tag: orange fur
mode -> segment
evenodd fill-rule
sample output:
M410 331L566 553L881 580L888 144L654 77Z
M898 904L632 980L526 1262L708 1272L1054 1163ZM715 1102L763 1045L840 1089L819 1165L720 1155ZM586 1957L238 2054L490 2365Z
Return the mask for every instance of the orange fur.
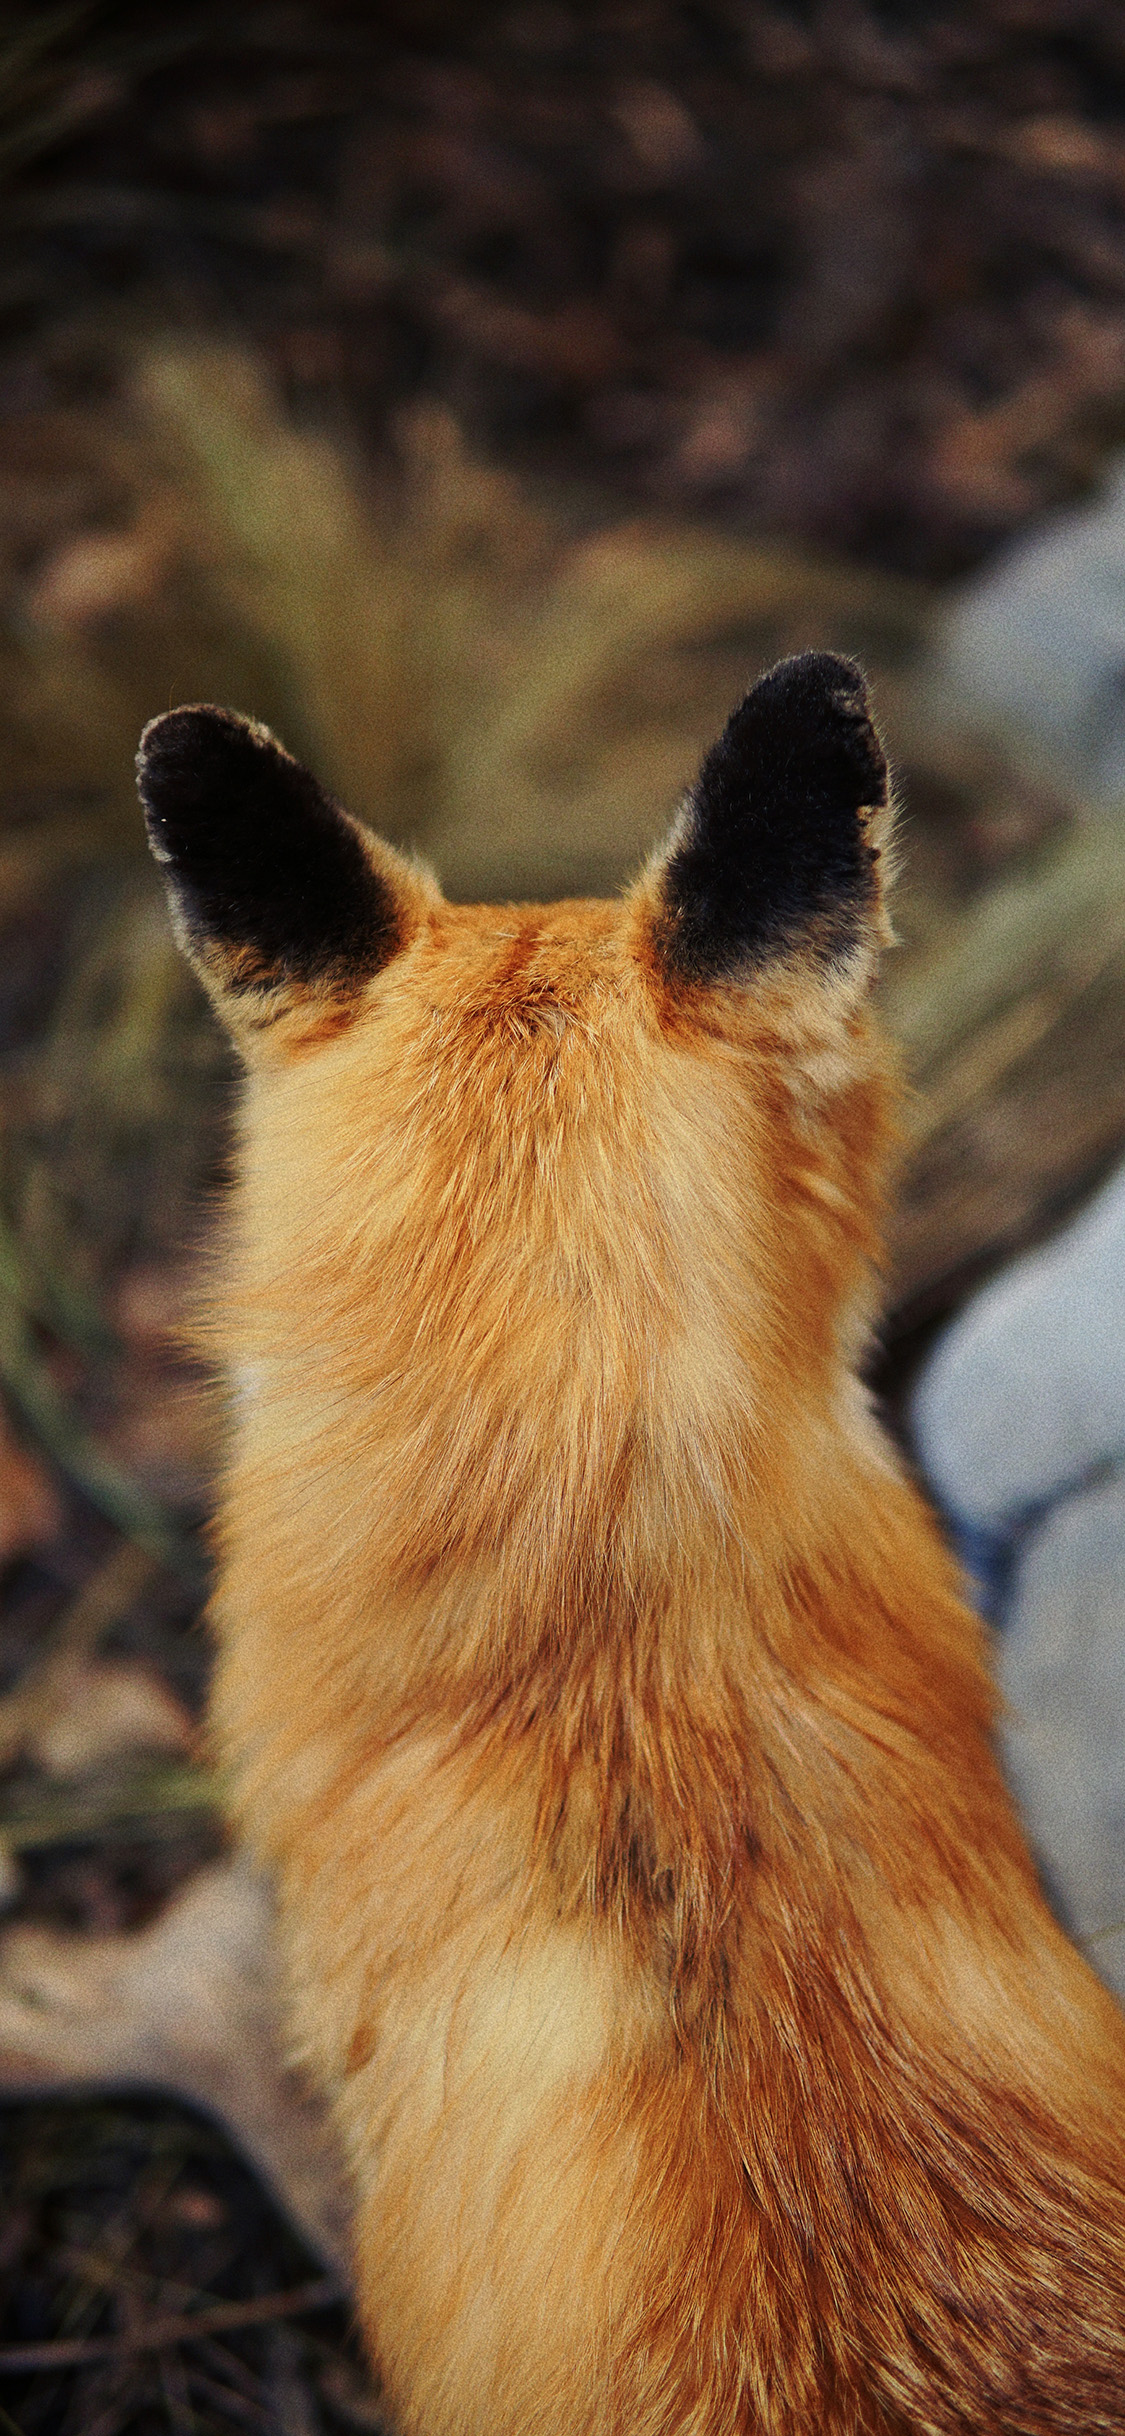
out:
M278 1875L299 2048L331 2095L354 2173L361 2316L401 2428L418 2436L1017 2436L1125 2428L1125 2024L1047 1914L992 1753L993 1697L981 1644L931 1520L870 1415L852 1367L867 1328L895 1090L865 999L881 918L842 967L793 952L742 985L670 984L653 949L656 864L624 902L463 909L379 848L402 903L402 948L345 1002L308 992L249 1044L236 1182L204 1331L235 1383L237 1414L221 1515L214 1729L245 1834Z

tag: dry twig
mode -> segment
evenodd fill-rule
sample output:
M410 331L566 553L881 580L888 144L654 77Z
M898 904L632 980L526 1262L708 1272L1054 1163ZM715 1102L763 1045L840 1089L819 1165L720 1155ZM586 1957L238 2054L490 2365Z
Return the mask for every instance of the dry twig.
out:
M42 2370L54 2371L161 2350L219 2333L316 2312L339 2304L347 2296L334 2278L320 2277L286 2291L243 2301L222 2302L199 2312L167 2313L120 2335L19 2345L0 2345L0 2377Z

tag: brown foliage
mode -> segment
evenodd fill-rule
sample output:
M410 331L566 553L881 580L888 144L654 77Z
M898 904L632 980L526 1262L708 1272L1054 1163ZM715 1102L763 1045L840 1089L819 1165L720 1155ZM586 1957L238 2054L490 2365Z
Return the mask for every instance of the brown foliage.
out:
M345 396L357 429L380 438L404 395L440 396L488 443L682 509L707 507L912 572L950 573L1042 507L1079 488L1119 422L1125 351L1121 269L1125 182L1125 58L1117 0L951 0L921 12L836 0L813 11L738 0L644 0L644 5L361 5L182 7L157 30L141 0L87 12L51 12L0 64L0 169L8 173L0 359L74 397L104 365L111 314L231 327L257 339L298 397ZM144 586L161 539L151 529L134 545L73 556L55 570L54 597L77 611L106 578Z

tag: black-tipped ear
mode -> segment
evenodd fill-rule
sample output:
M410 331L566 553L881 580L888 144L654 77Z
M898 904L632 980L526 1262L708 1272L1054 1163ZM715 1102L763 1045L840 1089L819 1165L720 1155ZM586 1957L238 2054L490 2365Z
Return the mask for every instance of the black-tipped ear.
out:
M169 711L145 728L138 756L138 783L153 853L164 868L180 938L217 999L229 1014L236 1030L265 1029L300 1001L348 998L403 944L408 924L409 881L395 885L396 857L376 843L261 726L219 708L199 706Z
M878 900L877 849L870 817L887 805L887 764L868 711L864 679L855 664L833 653L809 653L780 663L747 694L709 754L677 824L659 882L655 931L658 951L667 976L702 982L736 978L799 943L828 964L856 943Z

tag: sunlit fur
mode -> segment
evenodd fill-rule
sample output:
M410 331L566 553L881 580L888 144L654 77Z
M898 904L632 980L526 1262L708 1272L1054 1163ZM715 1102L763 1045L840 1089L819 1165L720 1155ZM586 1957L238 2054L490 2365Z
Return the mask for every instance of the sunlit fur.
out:
M837 2436L1125 2429L1125 2043L1120 2015L1047 1915L992 1754L993 1698L981 1640L923 1504L872 1419L853 1370L867 1327L895 1093L866 1002L876 940L833 968L793 953L739 985L675 986L652 951L659 862L623 902L465 909L380 848L400 892L403 945L382 972L324 1015L308 992L258 1035L229 1001L250 1058L234 1193L203 1332L233 1383L234 1437L220 1520L215 1731L243 1830L278 1875L299 2050L331 2094L354 2174L361 2317L400 2429L426 2436Z

